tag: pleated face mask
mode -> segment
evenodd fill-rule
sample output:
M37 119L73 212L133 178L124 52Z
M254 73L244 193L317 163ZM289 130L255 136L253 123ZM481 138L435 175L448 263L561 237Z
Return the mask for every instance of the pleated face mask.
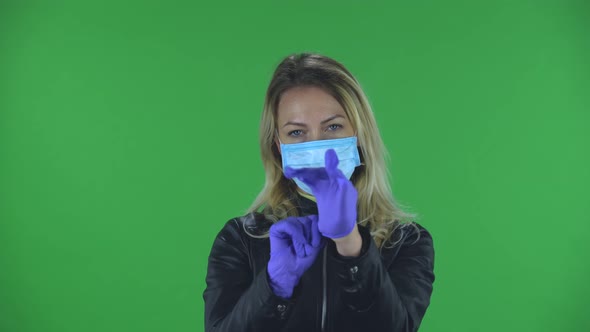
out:
M316 167L325 167L325 154L328 149L334 149L338 157L339 162L338 167L348 179L350 179L356 167L361 164L357 146L357 136L343 138L324 140L318 140L300 143L286 144L280 143L283 173L287 166L294 169ZM292 178L295 182L302 190L313 196L312 190L303 182L296 178Z

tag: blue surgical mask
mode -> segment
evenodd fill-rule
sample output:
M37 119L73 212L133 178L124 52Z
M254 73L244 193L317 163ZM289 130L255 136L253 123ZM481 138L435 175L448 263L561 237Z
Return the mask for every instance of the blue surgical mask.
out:
M325 167L325 154L328 149L334 149L339 159L338 167L348 179L350 179L356 167L361 164L357 146L357 136L350 136L352 137L324 140L318 140L300 143L286 144L280 143L283 171L287 166L294 169L316 167ZM305 192L312 194L312 190L304 183L297 178L293 178L296 184Z

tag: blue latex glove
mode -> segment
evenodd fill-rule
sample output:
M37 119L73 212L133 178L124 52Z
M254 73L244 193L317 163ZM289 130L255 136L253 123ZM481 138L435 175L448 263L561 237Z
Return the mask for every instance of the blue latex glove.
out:
M310 215L302 217L289 217L278 222L272 225L270 229L270 239L271 253L267 268L271 288L276 295L285 298L290 298L295 287L306 270L312 265L323 245L322 236L318 229L318 215Z
M290 179L296 177L308 185L316 199L318 208L319 220L319 231L326 237L334 239L346 236L352 232L356 223L357 215L357 200L358 194L352 182L345 177L341 170L338 169L338 157L336 153L333 149L328 149L325 154L325 167L293 169L287 166L284 172L286 177Z

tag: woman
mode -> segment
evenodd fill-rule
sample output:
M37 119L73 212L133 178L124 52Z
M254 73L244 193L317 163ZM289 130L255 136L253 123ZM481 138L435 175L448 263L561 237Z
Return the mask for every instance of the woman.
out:
M414 216L403 211L392 196L385 163L385 150L370 106L358 82L342 64L328 57L316 54L302 53L286 57L277 67L267 91L260 127L261 155L266 174L266 183L246 215L229 220L215 239L209 258L204 296L205 306L205 331L417 331L430 301L434 276L434 252L432 238L426 229L411 220Z

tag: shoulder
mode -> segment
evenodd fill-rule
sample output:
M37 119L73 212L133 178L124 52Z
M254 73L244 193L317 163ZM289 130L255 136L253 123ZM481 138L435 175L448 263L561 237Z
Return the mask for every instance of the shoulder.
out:
M265 237L263 230L270 228L271 222L263 215L259 213L250 213L245 215L232 218L227 221L219 231L213 242L209 257L210 260L218 261L223 257L234 257L232 258L242 257L244 261L248 261L248 256L250 256L253 246L257 246L258 240Z
M398 226L392 235L393 238L397 237L402 239L402 245L409 245L417 242L428 243L432 243L432 236L430 232L426 228L420 224L416 222L409 222L398 225Z
M418 255L433 258L434 256L434 245L432 235L424 226L416 222L401 223L396 227L387 241L383 246L383 250L390 250L396 253L396 255L402 255L414 256Z
M240 217L235 218L236 222L242 227L247 234L257 236L263 236L267 234L270 228L273 224L269 216L261 213L256 212L252 212Z

